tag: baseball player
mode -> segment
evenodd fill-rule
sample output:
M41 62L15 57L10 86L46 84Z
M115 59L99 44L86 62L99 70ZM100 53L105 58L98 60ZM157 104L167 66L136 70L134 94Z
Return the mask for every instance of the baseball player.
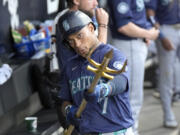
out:
M121 69L124 62L126 58L124 56L120 51L107 44L107 45L99 41L95 33L95 27L91 19L87 15L80 11L69 11L62 16L61 16L58 22L58 27L62 34L62 38L64 42L67 42L67 46L71 47L75 52L77 54L68 61L63 70L61 76L61 90L59 96L63 101L62 110L68 122L74 125L80 134L105 134L112 135L116 134L121 135L133 135L132 130L133 120L129 100L128 69L124 72L115 76L113 80L109 81L103 77L96 86L93 93L89 94L86 91L90 86L93 79L95 75L90 71L86 70L89 63L86 58L91 52L91 58L97 62L101 63L105 54L112 49L114 50L113 57L108 66L109 68L117 70ZM80 118L75 118L75 113L83 98L85 98L88 102L86 107Z
M161 30L168 39L172 42L174 46L174 50L168 50L161 45L161 42L158 41L157 46L158 53L159 59L159 83L158 88L159 88L162 104L164 115L164 126L170 128L176 128L178 125L175 116L171 107L172 95L172 91L174 87L176 91L180 91L180 82L179 78L180 72L180 66L179 62L180 62L177 55L177 49L180 44L179 37L180 39L180 2L177 0L150 0L146 2L147 11L149 16L149 17L153 17L155 22L159 25Z
M61 34L56 27L57 22L60 16L61 16L69 10L70 10L74 11L79 9L88 15L93 19L95 25L96 23L97 25L97 34L98 38L101 42L106 43L107 39L107 30L108 18L109 18L107 13L104 9L100 8L98 8L98 4L97 0L78 0L80 1L72 0L67 0L68 7L69 8L65 9L59 13L58 14L54 20L53 34L51 35L57 35L58 38L56 38L57 49L57 53L58 59L59 67L61 70L64 64L65 64L67 59L70 58L75 55L74 52L69 49L68 49L62 44L62 40L59 35Z
M134 133L137 135L139 134L137 128L138 130L138 119L139 115L143 102L143 92L144 70L144 66L147 55L147 44L148 44L150 40L154 40L158 37L159 31L154 28L147 29L147 23L145 10L144 5L144 1L142 0L109 0L108 3L110 12L111 22L112 45L113 45L126 55L127 57L130 70L130 102L132 107L133 117L135 121L135 125L133 127Z

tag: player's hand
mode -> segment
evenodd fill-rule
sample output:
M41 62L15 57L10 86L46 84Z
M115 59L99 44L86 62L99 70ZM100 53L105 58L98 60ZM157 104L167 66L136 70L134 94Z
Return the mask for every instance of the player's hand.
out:
M102 24L107 25L109 20L109 16L107 12L102 8L96 8L96 19L98 24Z
M111 91L111 86L109 84L105 83L103 83L96 85L96 86L93 92L92 93L88 93L87 90L85 90L84 95L85 99L90 102L99 102L105 98L107 96L108 96Z
M145 42L147 47L149 47L151 42L151 40L150 40L146 38L145 37L144 42Z
M157 39L159 35L159 32L161 32L157 29L153 27L154 28L152 28L148 30L149 32L149 38L147 39L153 40Z
M68 124L73 124L71 125L78 126L79 124L81 119L80 118L76 118L76 116L75 115L78 109L79 108L73 105L68 105L65 110L66 116L66 120Z
M166 38L162 38L161 41L162 45L165 50L170 51L175 49L173 44L172 44L170 40L165 37Z

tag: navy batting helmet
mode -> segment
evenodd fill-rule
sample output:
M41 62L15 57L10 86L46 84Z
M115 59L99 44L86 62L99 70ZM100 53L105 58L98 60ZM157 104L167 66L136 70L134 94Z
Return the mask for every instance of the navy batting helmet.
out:
M64 14L59 18L57 26L60 30L62 36L62 40L66 39L69 35L77 32L90 23L92 23L95 29L95 26L92 21L90 17L89 19L89 16L82 12L78 10L76 11L69 11Z

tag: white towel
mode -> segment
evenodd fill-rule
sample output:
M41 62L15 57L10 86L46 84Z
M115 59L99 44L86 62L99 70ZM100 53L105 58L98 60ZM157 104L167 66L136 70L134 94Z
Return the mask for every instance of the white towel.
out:
M13 69L12 71L12 68L7 64L3 64L1 68L0 66L0 85L2 85L4 83L11 77Z

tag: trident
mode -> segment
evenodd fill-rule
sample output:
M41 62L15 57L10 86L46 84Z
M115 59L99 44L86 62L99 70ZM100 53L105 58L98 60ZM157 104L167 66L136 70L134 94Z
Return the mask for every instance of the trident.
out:
M117 74L119 74L125 71L125 68L127 64L127 59L125 62L122 68L123 69L118 70L114 70L107 67L109 62L112 58L113 54L113 50L111 49L110 51L106 53L101 64L97 63L89 57L87 58L90 64L91 64L95 67L92 67L89 65L88 64L87 69L95 73L96 74L94 79L91 84L90 88L88 89L88 93L92 93L100 78L103 77L110 79L110 80L114 78L114 77L106 73ZM88 102L84 99L83 99L77 111L75 116L78 118L80 118L81 114L85 108L87 103ZM64 135L71 135L71 134L74 129L74 125L69 125L68 130L67 128L64 132Z

